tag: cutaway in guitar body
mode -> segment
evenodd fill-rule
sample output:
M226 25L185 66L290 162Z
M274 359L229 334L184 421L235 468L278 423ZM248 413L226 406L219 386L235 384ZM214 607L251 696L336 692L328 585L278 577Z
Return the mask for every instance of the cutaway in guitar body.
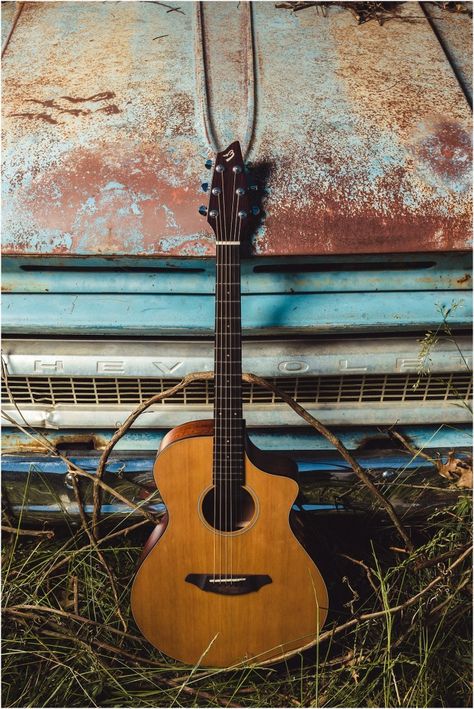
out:
M168 435L157 458L154 471L156 482L168 510L168 523L149 547L139 569L132 588L132 608L135 619L145 637L162 652L187 664L209 667L231 667L242 663L263 664L275 661L314 644L327 615L328 599L325 584L315 564L294 536L289 523L289 512L298 491L297 482L281 474L281 462L278 476L255 466L256 449L251 445L245 455L245 487L256 501L253 516L236 532L218 532L203 516L200 502L209 486L212 471L213 451L213 422L196 422L179 427ZM186 580L191 575L203 575L216 581L251 577L267 577L266 582L246 593L214 593ZM263 466L266 455L259 450L259 466Z

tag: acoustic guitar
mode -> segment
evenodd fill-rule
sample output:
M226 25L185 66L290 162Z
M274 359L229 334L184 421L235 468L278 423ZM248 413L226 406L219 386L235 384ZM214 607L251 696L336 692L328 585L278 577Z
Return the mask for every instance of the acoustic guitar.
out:
M295 536L290 525L290 510L299 490L291 461L276 466L272 456L255 448L246 435L242 411L241 348L240 247L257 209L250 206L249 190L239 142L235 142L217 154L211 183L207 220L216 235L215 382L214 420L183 424L166 434L154 465L154 477L167 509L166 520L156 528L145 547L132 589L131 602L134 618L144 636L163 653L187 664L208 667L230 667L241 663L264 664L280 659L315 644L327 614L328 598L325 584L318 569Z

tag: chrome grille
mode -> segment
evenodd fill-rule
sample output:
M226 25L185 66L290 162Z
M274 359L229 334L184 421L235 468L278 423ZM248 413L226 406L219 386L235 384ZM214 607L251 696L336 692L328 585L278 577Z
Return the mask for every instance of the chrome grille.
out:
M437 401L466 401L471 397L472 379L470 373L434 374L422 376L406 374L287 377L275 378L269 380L301 404L382 403ZM3 392L5 402L13 401L19 404L55 405L59 404L92 405L133 405L138 404L176 384L180 379L162 378L138 378L38 377L10 376ZM212 381L197 381L190 384L187 388L160 402L158 406L177 405L209 405L213 404L214 386ZM245 404L258 405L273 404L277 400L272 393L260 387L243 383L243 400Z

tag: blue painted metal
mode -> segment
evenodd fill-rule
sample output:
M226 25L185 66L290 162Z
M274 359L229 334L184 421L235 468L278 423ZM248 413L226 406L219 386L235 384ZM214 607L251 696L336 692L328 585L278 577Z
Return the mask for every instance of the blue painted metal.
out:
M280 428L270 428L252 429L248 431L251 440L256 446L265 450L293 451L325 451L333 449L325 438L318 434L309 427L286 427ZM448 449L470 448L472 444L472 427L468 424L445 425L435 425L401 426L396 428L417 448ZM113 430L95 429L85 435L84 430L63 429L59 431L48 430L42 432L53 445L60 444L73 451L76 444L83 445L89 440L92 448L102 449L113 435ZM135 451L144 455L147 450L156 453L163 438L169 429L131 429L117 443L114 450L121 452ZM333 427L334 432L349 450L363 449L367 444L374 446L384 438L385 434L376 426ZM43 450L39 441L34 441L27 435L16 429L4 426L2 439L4 452L9 454L39 450Z
M68 478L68 466L56 458L46 455L13 456L3 455L3 485L5 498L13 515L21 515L23 521L78 521L78 510L72 486ZM424 507L447 501L457 494L456 490L443 490L443 481L428 461L395 451L374 451L356 456L363 467L370 470L375 480L383 484L395 507L404 511L419 512ZM355 486L356 476L343 460L333 453L313 453L304 457L297 453L293 456L300 473L300 484L304 489L310 482L316 489L305 503L298 502L294 508L313 512L370 510L374 503L369 496ZM130 458L125 452L109 462L105 473L108 484L119 489L137 504L143 502L154 488L152 471L154 462L154 455ZM137 514L133 509L108 496L103 505L103 516L119 519ZM98 459L98 453L94 457L70 454L70 460L85 470L95 471ZM165 510L157 492L147 506L157 513ZM403 489L404 483L413 481L420 487L424 485L431 496L421 495L418 487ZM92 512L89 486L85 501L85 512ZM432 456L437 453L430 449Z
M43 456L18 456L5 454L2 459L2 469L5 474L27 474L33 471L50 475L64 475L68 473L69 468L62 460L47 455ZM379 454L375 460L373 455L361 454L357 456L359 463L365 468L380 470L393 469L410 469L433 468L432 464L424 458L414 458L409 454L396 453L392 451ZM152 455L139 458L123 455L109 461L106 467L106 473L128 475L139 473L146 473L151 481L153 468L156 456ZM291 455L298 467L298 472L305 475L330 470L352 472L350 468L341 457L336 460L331 456L317 455L298 459L298 454L293 451ZM96 471L99 455L91 456L84 456L69 454L69 460L84 470L94 473Z
M472 284L472 266L470 254L439 253L405 255L361 256L356 259L352 256L326 257L244 259L242 263L241 288L243 293L343 292L407 290L468 290ZM57 293L189 293L212 294L215 286L215 259L138 259L126 258L110 260L92 257L88 259L70 258L66 265L62 259L44 257L40 260L23 257L4 257L2 261L2 287L5 292L28 293L40 292Z
M180 13L156 3L61 2L57 3L26 3L6 50L3 63L3 97L4 109L3 228L4 252L17 254L211 256L214 242L197 210L204 159L209 153L202 123L198 88L202 71L195 59L194 3L187 3ZM429 22L417 4L417 21L411 21L413 3L402 5L401 20L357 26L348 10L331 5L325 18L314 7L295 13L276 9L273 2L252 2L256 49L256 120L250 155L267 187L263 206L267 216L252 241L253 253L263 255L407 252L467 249L470 242L470 149L471 135L469 106ZM221 145L245 133L247 86L245 49L248 30L244 3L204 3L207 68L211 100L210 110ZM225 52L220 40L226 31Z
M212 334L214 329L214 297L210 295L159 295L153 296L126 294L119 295L87 294L14 294L3 296L3 333L30 334L117 335L195 335ZM242 299L242 323L244 332L261 334L295 332L304 333L335 333L350 330L356 332L395 331L436 328L442 321L440 308L450 308L454 302L458 304L450 319L451 327L469 327L472 319L471 299L452 291L421 291L414 294L408 292L388 293L376 297L371 293L353 293L349 299L344 293L294 294L290 296L274 294L244 295Z

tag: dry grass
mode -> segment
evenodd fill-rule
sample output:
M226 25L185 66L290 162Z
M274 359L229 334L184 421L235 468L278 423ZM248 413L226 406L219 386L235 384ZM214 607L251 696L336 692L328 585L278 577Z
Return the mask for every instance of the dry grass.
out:
M61 538L28 537L10 533L4 538L3 605L3 705L7 707L154 707L187 706L296 707L471 706L470 687L471 628L471 569L468 553L471 535L471 499L464 495L455 505L410 528L418 549L410 555L390 550L399 541L394 531L378 521L348 517L321 519L313 523L312 535L327 552L320 561L330 587L333 610L327 629L361 619L322 642L320 646L275 667L262 669L249 667L235 671L208 671L183 667L161 655L142 640L130 616L129 595L134 568L150 525L102 541L99 547L115 577L121 613L128 626L124 631L106 571L84 531ZM108 521L108 533L118 531ZM390 609L406 604L403 609L392 613Z

